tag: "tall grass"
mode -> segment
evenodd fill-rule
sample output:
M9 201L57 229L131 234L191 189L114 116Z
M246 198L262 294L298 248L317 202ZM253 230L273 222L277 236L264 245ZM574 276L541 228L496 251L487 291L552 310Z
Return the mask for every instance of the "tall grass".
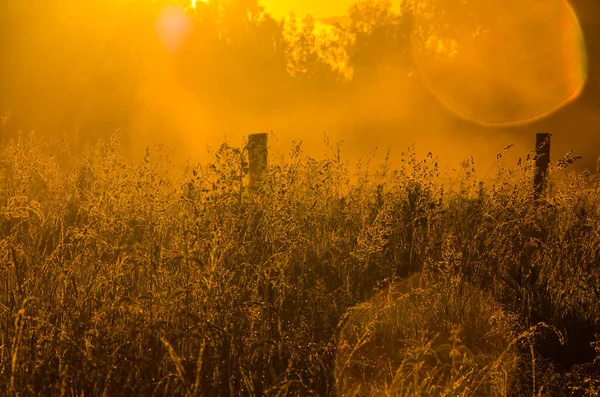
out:
M481 396L508 396L518 368L518 355L514 341L518 339L514 331L513 318L505 313L495 300L478 289L454 277L425 273L418 273L377 293L367 301L350 310L342 322L337 349L335 369L338 393L345 396L402 396L425 395Z
M409 148L397 170L388 165L362 164L356 177L333 147L330 156L320 160L304 156L298 143L281 162L271 165L260 193L247 190L243 153L224 146L210 165L190 165L177 176L167 155L151 148L143 160L134 163L121 156L118 135L93 147L75 161L66 142L46 142L23 136L0 152L0 395L184 395L188 396L335 395L334 369L339 321L348 309L368 299L374 291L419 270L461 278L490 296L515 319L510 331L516 335L543 321L566 337L566 348L553 341L554 332L518 339L519 369L513 393L518 395L598 392L591 365L579 371L572 365L594 360L593 335L599 330L598 269L600 211L590 175L573 175L554 185L552 192L535 204L530 187L532 158L512 170L500 165L484 185L475 179L472 162L464 162L460 176L449 181L440 171L433 155L419 160ZM481 373L473 372L464 384L476 384Z

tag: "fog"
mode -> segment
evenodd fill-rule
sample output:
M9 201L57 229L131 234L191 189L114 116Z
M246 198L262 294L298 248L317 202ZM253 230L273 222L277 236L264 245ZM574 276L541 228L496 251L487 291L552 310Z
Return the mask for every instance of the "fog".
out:
M260 3L253 0L199 0L193 8L188 1L110 0L94 3L71 0L52 0L34 4L16 0L3 0L0 6L0 113L5 115L0 131L3 140L14 138L18 131L32 131L41 136L67 136L77 150L120 128L127 153L137 157L153 142L165 143L179 160L191 157L207 160L206 147L216 147L225 141L236 147L251 132L273 132L274 151L287 152L292 141L303 141L306 154L319 157L325 153L324 135L332 142L343 141L342 154L352 163L376 149L380 161L389 147L393 164L410 144L415 143L419 153L434 152L449 168L472 155L480 168L486 170L504 147L512 143L511 161L533 149L536 132L553 132L553 159L572 149L585 157L579 168L595 166L598 145L600 89L597 55L600 7L592 0L566 1L412 0L400 4L381 1L362 1L348 7L343 15L336 15L342 3L324 9L323 2L304 3L296 17L287 15L284 3ZM302 17L312 11L318 18Z

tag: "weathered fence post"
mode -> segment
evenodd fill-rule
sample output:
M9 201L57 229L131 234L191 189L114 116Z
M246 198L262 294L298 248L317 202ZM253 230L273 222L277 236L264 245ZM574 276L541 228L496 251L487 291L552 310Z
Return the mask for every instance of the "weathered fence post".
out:
M536 133L536 157L534 181L534 196L537 200L541 195L547 184L548 169L550 162L550 147L551 133Z
M264 178L264 174L268 165L268 149L267 145L268 141L268 133L257 133L255 134L250 134L248 138L247 151L248 149L249 173L249 186L252 190L258 188Z

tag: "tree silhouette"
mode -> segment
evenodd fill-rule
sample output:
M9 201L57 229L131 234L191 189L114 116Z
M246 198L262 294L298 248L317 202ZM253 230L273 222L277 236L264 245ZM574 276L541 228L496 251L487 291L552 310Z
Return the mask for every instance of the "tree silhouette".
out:
M241 113L260 115L277 112L300 102L321 104L354 102L353 117L358 120L365 103L369 102L368 117L394 113L410 95L404 88L418 79L408 79L413 63L412 46L440 45L434 39L449 42L470 39L468 33L477 30L481 24L477 18L468 17L470 10L481 12L482 3L455 1L460 5L440 15L439 1L423 0L404 0L400 9L394 10L389 0L360 0L349 8L348 22L322 30L319 21L311 17L276 20L261 5L259 0L221 0L199 1L192 10L188 0L159 0L142 2L130 0L106 0L98 3L69 0L49 0L34 4L17 0L0 0L0 115L11 109L14 129L35 129L41 133L60 133L78 130L92 139L120 128L131 131L135 112L147 105L140 102L140 95L161 96L160 88L165 87L163 102L168 102L172 95L180 104L193 97L226 125ZM174 33L178 48L167 49L157 33L157 22L165 8L180 7L185 34ZM593 49L597 47L597 41L590 38L598 28L593 27L594 19L590 16L587 21L591 74L597 70ZM166 92L174 80L185 92L186 98L178 97L179 92ZM596 80L590 79L587 98L599 98L588 93L591 88L598 91ZM151 79L158 87L150 94L144 93ZM454 18L463 22L461 27L445 22ZM431 7L426 14L418 14L424 7Z
M329 62L333 59L328 59L331 43L328 42L324 34L319 35L315 30L315 19L310 15L306 16L299 26L296 16L292 15L287 23L287 31L286 35L289 43L287 54L287 67L288 73L296 79L299 88L305 91L314 93L314 90L329 90L334 88L340 81L342 77L339 72L333 69Z
M389 71L406 74L409 61L411 15L407 13L400 14L393 12L391 1L387 0L361 0L351 6L349 10L350 21L348 32L352 38L351 43L347 49L350 62L354 70L354 75L357 80L367 79L374 74Z

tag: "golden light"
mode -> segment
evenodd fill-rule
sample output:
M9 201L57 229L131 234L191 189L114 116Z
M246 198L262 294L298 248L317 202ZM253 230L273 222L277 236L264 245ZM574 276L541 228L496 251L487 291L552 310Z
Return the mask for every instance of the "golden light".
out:
M176 51L182 44L191 29L191 23L183 8L176 6L170 6L163 9L159 14L156 25L157 34L164 47L171 52Z
M417 10L416 28L413 52L420 74L428 88L439 101L458 115L480 124L492 126L523 124L545 117L577 98L587 79L587 62L582 31L577 17L567 0L503 0L482 0L465 2L461 0L423 0Z
M198 2L205 3L209 2L207 1L209 0L191 0L191 7L195 9L197 6Z

